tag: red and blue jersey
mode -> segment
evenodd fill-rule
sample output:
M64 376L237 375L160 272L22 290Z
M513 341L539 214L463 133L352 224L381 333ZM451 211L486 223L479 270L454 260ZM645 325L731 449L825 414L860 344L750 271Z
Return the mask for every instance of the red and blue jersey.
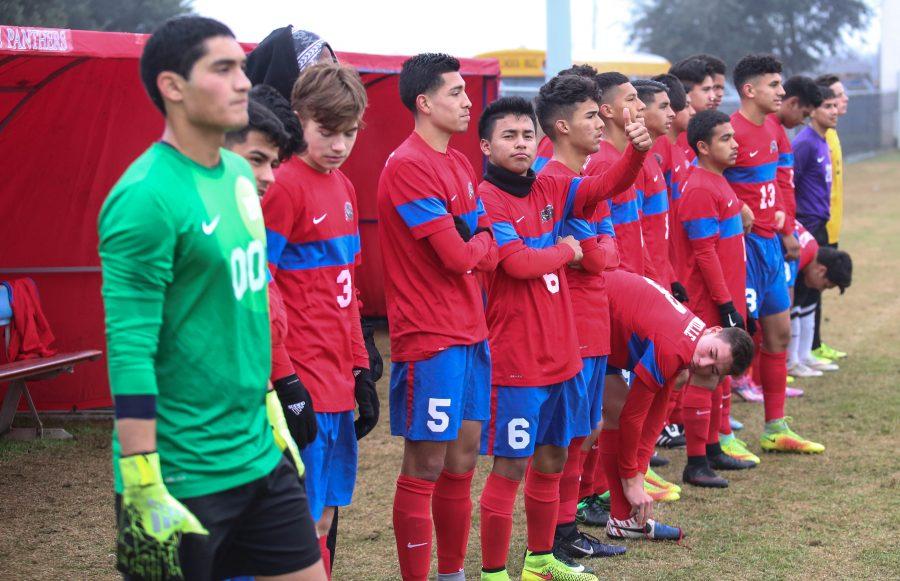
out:
M269 267L282 295L288 323L288 330L284 343L298 375L311 394L316 409L325 412L340 412L355 409L353 367L368 367L368 356L362 339L358 306L354 284L355 268L360 258L360 243L355 192L351 182L337 169L324 174L313 169L298 157L294 157L278 169L275 182L263 197L262 206L266 226Z
M474 231L477 227L490 228L490 222L474 186L477 181L471 165L463 154L451 148L444 153L435 150L414 132L389 157L381 174L378 187L379 238L384 264L385 290L393 361L417 361L426 359L452 345L470 345L487 339L482 293L475 275L471 272L461 275L446 268L426 238L443 230L454 228L453 216L460 216Z
M675 278L670 258L670 235L668 190L664 174L656 154L645 156L643 167L635 185L641 217L641 230L648 254L657 276L657 281L668 289ZM664 138L657 141L668 141Z
M772 238L779 229L775 217L776 211L783 211L783 202L779 196L776 179L779 157L777 141L768 124L756 125L749 120L738 110L731 117L732 126L735 132L734 136L739 145L737 161L734 166L725 170L724 176L740 200L747 205L754 214L753 233L766 238Z
M554 147L550 138L545 135L542 138L539 143L535 159L532 165L532 169L535 173L539 173L553 157Z
M788 233L793 232L796 215L796 206L794 176L794 155L792 146L785 129L775 113L766 116L766 124L771 132L775 137L778 149L778 163L776 175L776 181L779 195L782 201L782 205L786 215L785 224L781 232Z
M581 177L562 177L540 174L527 194L520 196L507 192L487 181L481 182L479 189L492 224L494 235L499 248L499 267L489 278L487 298L487 320L490 333L489 340L492 356L492 384L521 387L545 386L564 381L581 372L581 362L572 304L564 266L571 259L572 251L566 245L556 245L568 217L583 218L595 210L600 196L591 196ZM522 261L544 264L540 267L511 266ZM534 259L526 259L528 251Z
M696 157L696 153L688 143L687 136L687 131L683 131L677 136L675 145L690 165L695 165Z
M717 306L732 301L740 313L744 311L745 303L746 269L743 230L741 215L742 204L723 176L711 172L701 167L695 167L686 183L676 214L676 219L682 226L677 243L680 270L678 274L690 298L689 307L709 324L719 325Z

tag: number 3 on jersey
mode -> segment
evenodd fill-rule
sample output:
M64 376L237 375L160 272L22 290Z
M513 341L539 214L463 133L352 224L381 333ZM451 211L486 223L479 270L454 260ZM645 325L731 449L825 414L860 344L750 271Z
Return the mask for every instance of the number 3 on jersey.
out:
M342 286L340 287L341 294L336 296L337 303L341 308L345 308L350 305L352 298L352 290L353 292L351 275L349 269L345 269L341 271L336 279L337 284Z

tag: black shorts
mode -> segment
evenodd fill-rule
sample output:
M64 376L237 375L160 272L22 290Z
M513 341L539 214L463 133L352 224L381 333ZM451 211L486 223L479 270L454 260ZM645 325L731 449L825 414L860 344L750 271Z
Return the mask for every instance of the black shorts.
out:
M321 557L315 526L309 512L305 488L292 463L285 456L267 476L243 485L213 494L180 500L199 520L209 532L208 536L184 535L178 552L185 579L205 581L257 575L267 576L282 575L306 568L316 563ZM116 494L116 515L118 520L122 497Z
M821 299L821 291L807 287L803 280L802 272L798 276L794 292L794 299L792 313L794 315L804 316L809 313L814 312L817 305Z

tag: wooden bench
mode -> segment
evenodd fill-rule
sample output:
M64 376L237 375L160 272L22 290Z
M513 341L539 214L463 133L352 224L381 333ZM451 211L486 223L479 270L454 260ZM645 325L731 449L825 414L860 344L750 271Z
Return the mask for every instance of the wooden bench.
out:
M41 421L27 386L27 382L51 379L62 373L73 373L75 365L88 361L98 360L103 354L97 349L58 354L51 357L23 360L0 365L0 382L10 382L9 388L0 407L0 437L22 440L46 439L70 439L74 437L64 429L45 429ZM13 428L12 423L21 399L24 395L36 425L34 428Z

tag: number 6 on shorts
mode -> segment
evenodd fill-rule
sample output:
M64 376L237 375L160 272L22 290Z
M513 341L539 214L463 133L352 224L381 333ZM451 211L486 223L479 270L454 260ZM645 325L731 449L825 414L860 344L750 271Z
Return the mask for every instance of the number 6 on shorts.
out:
M524 449L528 447L530 443L530 433L527 431L530 426L529 422L523 418L514 418L508 422L507 426L508 438L508 443L511 449L518 450Z

